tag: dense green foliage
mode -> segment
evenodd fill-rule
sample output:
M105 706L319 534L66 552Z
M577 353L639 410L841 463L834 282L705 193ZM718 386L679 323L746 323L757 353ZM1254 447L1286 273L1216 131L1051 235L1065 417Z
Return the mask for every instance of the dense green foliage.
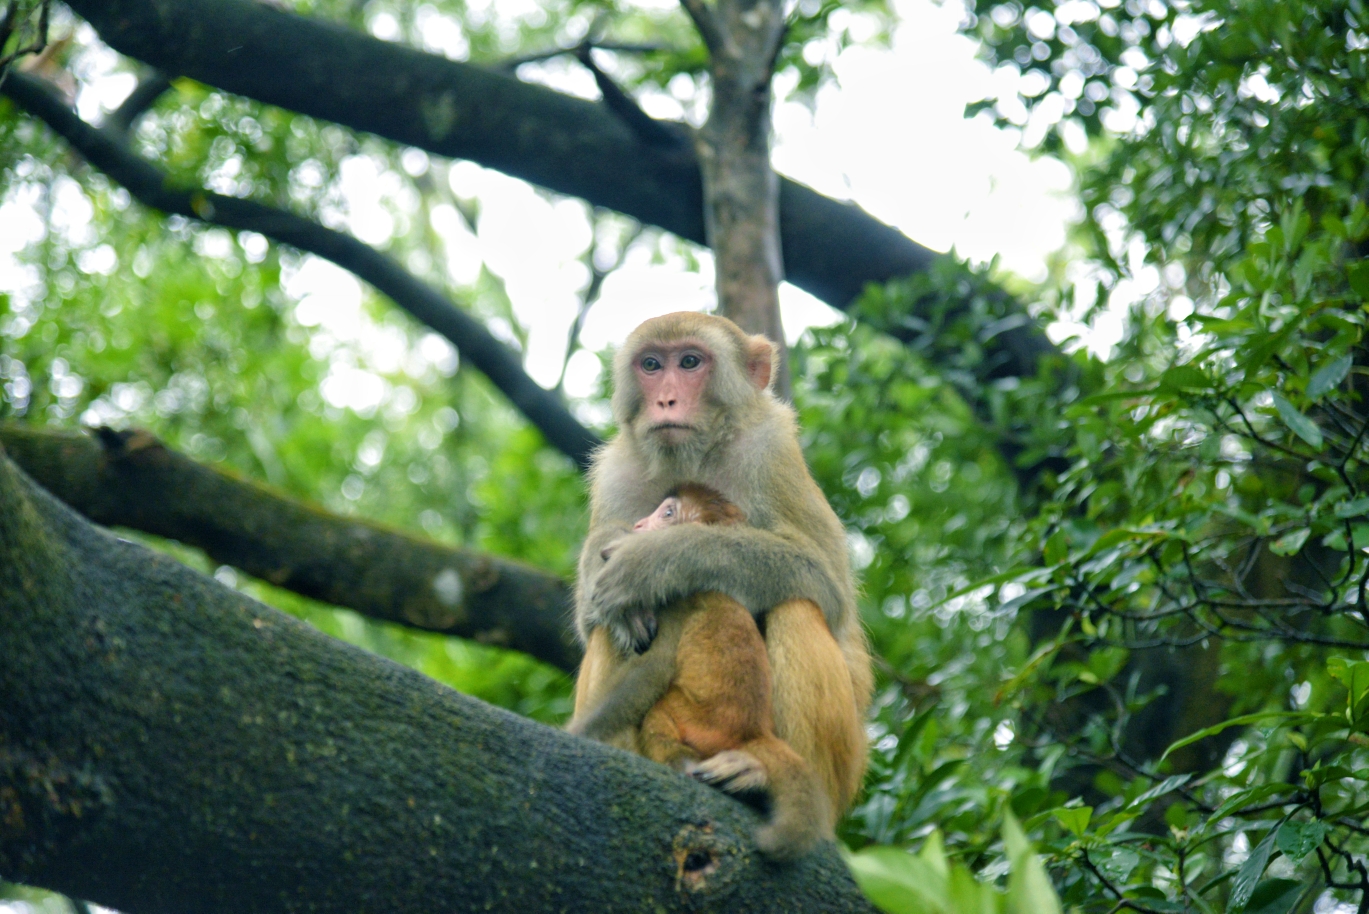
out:
M1102 360L1079 351L1030 378L971 382L1007 301L988 276L953 264L867 295L857 322L810 332L793 356L807 459L851 533L879 668L868 793L841 830L849 846L904 846L917 856L875 850L857 866L878 873L889 910L939 910L933 897L890 897L887 887L939 872L951 896L999 911L1016 903L963 882L969 872L1004 885L1031 866L1012 834L1013 813L1039 850L1067 910L1295 912L1366 909L1369 789L1369 483L1364 474L1368 214L1369 88L1361 4L1356 2L1035 0L981 7L965 21L993 63L1022 70L1021 94L988 101L1003 123L1073 158L1084 215L1055 277L1023 293L1043 321L1084 322L1125 307L1126 333ZM195 458L222 463L325 505L569 573L584 523L580 479L442 342L360 287L353 302L301 301L288 290L305 262L256 238L161 219L70 158L44 130L0 102L0 223L32 206L41 214L9 268L23 279L0 297L0 420L143 425ZM526 338L499 277L486 265L469 284L453 280L437 225L454 212L478 231L480 203L455 193L447 164L190 84L178 85L135 130L137 148L180 176L340 222L342 170L360 159L384 175L393 227L379 243L516 343ZM306 3L307 11L486 62L575 44L592 28L607 41L663 46L605 62L654 100L693 113L701 53L679 12L569 1L500 17L497 5L372 3ZM521 656L378 625L218 569L218 577L480 697L548 721L566 714L567 680ZM802 4L781 78L807 92L826 78L825 61L856 33L840 3ZM79 34L63 61L86 83L126 68ZM445 47L428 15L460 20L460 47ZM661 257L680 256L675 242L648 233L633 241ZM599 215L610 249L632 229ZM884 4L863 4L875 33L888 21ZM602 398L588 399L583 416L602 417Z
M1024 448L1019 463L1046 460L1040 482L995 550L970 551L954 533L945 540L969 572L963 586L932 614L1020 620L1013 637L977 646L968 674L932 663L943 703L886 743L890 770L865 807L895 811L869 838L909 842L935 825L961 853L997 872L1001 859L985 814L999 804L1014 809L1047 851L1064 902L1088 910L1320 911L1369 905L1365 839L1369 608L1366 598L1369 501L1364 474L1363 332L1369 287L1364 270L1367 113L1362 9L1358 3L1043 3L988 7L966 25L986 39L988 56L1023 67L1022 96L995 100L1001 118L1055 138L1090 137L1077 162L1085 213L1067 280L1037 290L1045 312L1085 320L1119 303L1129 304L1128 331L1104 363L1077 360L1066 384L1050 378L989 392L980 410ZM898 305L948 312L966 344L994 318L991 306L954 316L973 276L927 277L874 303L894 327ZM930 652L917 643L911 665L880 644L896 669L914 668ZM976 579L966 556L1009 566ZM891 702L918 705L891 687Z

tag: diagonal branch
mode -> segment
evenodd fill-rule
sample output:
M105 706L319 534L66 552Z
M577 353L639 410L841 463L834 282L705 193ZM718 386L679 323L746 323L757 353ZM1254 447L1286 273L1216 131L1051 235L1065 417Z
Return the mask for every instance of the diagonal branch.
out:
M584 43L576 51L576 56L583 66L591 72L601 93L604 104L630 128L640 141L648 145L670 147L683 147L688 145L688 131L681 125L654 119L645 113L630 96L621 89L593 60L594 45Z
M554 575L507 559L434 543L364 520L336 516L264 486L203 465L169 449L146 431L123 433L101 428L96 436L10 424L0 426L0 443L17 465L52 494L97 524L129 528L175 540L203 550L210 558L285 589L380 620L516 649L569 672L579 662L580 648L568 626L569 589Z
M573 417L557 395L541 387L526 374L516 356L481 324L387 256L352 237L286 211L249 200L221 195L199 188L176 188L169 177L131 151L117 134L107 133L84 122L39 79L15 72L0 90L65 138L88 162L126 187L143 204L159 210L234 229L253 231L325 258L365 280L421 322L450 340L469 363L485 374L546 437L548 442L584 467L600 440Z

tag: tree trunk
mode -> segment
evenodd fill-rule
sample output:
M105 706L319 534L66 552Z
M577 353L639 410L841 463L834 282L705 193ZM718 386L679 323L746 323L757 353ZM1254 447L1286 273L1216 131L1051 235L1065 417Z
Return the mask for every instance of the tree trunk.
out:
M704 0L682 0L710 52L711 100L708 120L698 135L696 146L703 175L706 237L715 257L716 285L720 312L750 333L764 333L779 349L779 372L774 390L786 400L792 397L787 353L778 300L778 284L784 276L779 228L779 180L770 163L772 69L785 31L784 4L778 0L720 0L711 6Z
M0 454L0 875L131 912L394 912L469 911L870 911L830 845L789 867L760 861L750 837L759 817L735 801L646 761L489 708L397 665L341 643L159 555L91 527L28 480Z

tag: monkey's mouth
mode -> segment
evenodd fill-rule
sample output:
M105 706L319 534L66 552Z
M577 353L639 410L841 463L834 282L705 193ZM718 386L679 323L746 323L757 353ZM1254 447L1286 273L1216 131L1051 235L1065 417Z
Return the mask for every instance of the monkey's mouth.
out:
M655 432L670 431L693 431L692 426L684 424L674 423L659 423L651 426L651 431Z

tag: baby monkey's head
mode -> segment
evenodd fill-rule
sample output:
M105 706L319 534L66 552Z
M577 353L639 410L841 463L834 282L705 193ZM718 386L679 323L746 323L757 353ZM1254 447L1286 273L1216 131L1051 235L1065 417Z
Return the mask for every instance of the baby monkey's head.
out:
M672 489L652 514L637 521L632 532L660 529L682 523L727 524L745 523L746 516L736 505L730 502L718 491L710 487L695 483L685 483Z
M740 524L746 521L745 513L716 490L708 486L695 483L687 483L673 487L653 513L637 521L632 528L633 533L660 529L684 523L723 524ZM603 559L608 560L619 541L613 541L600 552Z

